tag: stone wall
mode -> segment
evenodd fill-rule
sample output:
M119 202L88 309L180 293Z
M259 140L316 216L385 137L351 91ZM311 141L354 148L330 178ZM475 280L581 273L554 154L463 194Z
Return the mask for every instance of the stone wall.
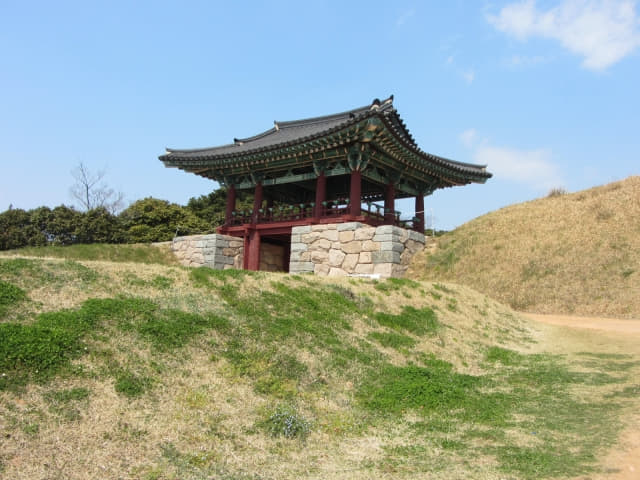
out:
M403 276L413 255L424 248L425 236L417 232L390 225L374 227L357 222L330 224L294 227L292 230L290 264L290 273L312 273L328 276L363 275L373 275L383 277L399 277Z
M286 256L285 246L262 242L260 246L260 265L259 269L262 271L281 272L285 271L284 264L284 260Z
M176 237L171 244L171 249L174 254L182 265L195 267L204 266L216 269L238 268L241 269L243 265L243 250L244 244L242 238L218 234L210 234L208 235L201 235Z

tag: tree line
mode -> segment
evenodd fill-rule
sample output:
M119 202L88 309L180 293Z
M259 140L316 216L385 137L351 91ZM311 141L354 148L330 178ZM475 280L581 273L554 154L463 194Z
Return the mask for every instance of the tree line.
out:
M0 251L28 246L67 245L82 243L145 243L171 240L175 235L188 235L214 232L215 228L224 223L226 200L226 189L221 188L209 194L191 198L185 207L165 200L150 197L135 201L119 213L115 213L105 205L80 211L70 206L61 205L54 208L43 206L29 210L10 208L0 214ZM251 209L252 200L249 195L240 195L237 202L237 209Z

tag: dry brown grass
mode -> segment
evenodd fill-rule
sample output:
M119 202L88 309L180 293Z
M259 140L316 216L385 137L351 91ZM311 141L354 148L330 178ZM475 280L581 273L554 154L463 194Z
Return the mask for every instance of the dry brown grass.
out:
M640 319L640 177L636 176L614 183L571 194L561 194L507 207L475 219L439 239L438 249L432 254L424 253L416 257L410 268L411 278L447 280L468 285L518 310L541 313L560 313Z

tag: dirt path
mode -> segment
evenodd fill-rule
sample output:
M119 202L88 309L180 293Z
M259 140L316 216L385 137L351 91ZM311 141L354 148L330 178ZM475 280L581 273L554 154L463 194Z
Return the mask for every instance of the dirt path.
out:
M624 344L627 352L640 356L640 320L633 320L602 318L580 317L561 315L549 315L524 313L523 315L536 321L551 325L573 329L577 331L596 330L603 334L597 338L606 342L618 340ZM578 477L581 480L640 480L640 412L627 418L627 427L620 435L618 443L602 461L604 473Z

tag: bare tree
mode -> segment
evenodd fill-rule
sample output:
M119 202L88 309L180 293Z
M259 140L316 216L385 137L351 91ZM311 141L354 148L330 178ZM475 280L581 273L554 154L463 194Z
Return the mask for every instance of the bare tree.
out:
M111 188L103 181L106 174L104 170L93 172L81 161L76 168L71 173L76 182L70 188L70 195L76 199L85 210L90 210L96 208L103 207L113 214L121 210L124 204L124 196L122 192L117 192Z

